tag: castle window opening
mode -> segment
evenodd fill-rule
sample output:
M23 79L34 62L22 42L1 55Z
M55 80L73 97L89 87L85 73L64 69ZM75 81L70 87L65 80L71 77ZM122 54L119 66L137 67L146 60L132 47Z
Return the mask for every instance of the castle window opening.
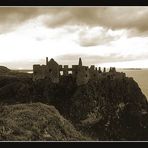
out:
M49 73L50 72L53 70L49 69Z
M86 78L88 76L86 73Z
M60 75L63 75L63 71L60 71Z
M68 71L68 74L72 74L72 71Z

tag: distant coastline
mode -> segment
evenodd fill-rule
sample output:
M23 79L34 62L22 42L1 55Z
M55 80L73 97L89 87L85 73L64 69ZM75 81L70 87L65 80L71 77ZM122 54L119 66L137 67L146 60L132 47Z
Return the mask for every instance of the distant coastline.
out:
M142 70L142 68L123 68L123 70Z

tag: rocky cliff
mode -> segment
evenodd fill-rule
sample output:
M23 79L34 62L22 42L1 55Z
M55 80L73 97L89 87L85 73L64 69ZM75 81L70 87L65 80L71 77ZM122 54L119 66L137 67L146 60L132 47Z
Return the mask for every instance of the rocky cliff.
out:
M64 116L72 121L75 126L82 130L89 135L91 135L94 139L99 140L148 140L148 133L147 135L148 129L148 105L146 97L142 94L141 90L136 82L131 78L126 77L121 79L119 78L111 79L106 77L96 82L92 82L90 81L87 85L83 85L78 87L72 84L72 81L69 81L69 83L63 83L64 86L60 87L59 91L56 91L54 94L55 100L51 98L52 102L56 107Z
M131 78L126 77L122 78L116 78L112 79L108 77L105 77L96 81L90 81L85 85L77 86L75 82L70 75L67 77L61 77L60 84L50 84L45 81L40 81L33 83L30 78L15 78L8 80L6 77L0 80L0 98L1 102L13 104L17 103L32 102L40 102L52 105L54 105L58 110L64 117L72 122L76 129L82 131L84 135L86 135L94 140L148 140L148 105L146 97L142 94L141 90L136 82Z

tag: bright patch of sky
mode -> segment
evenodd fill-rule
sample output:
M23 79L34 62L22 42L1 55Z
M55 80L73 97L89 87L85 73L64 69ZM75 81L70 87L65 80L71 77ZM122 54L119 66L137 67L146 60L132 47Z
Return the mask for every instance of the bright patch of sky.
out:
M146 60L148 56L148 37L127 37L128 31L123 29L119 30L110 30L112 29L107 30L102 27L92 27L77 25L67 25L57 28L49 28L43 25L42 21L46 16L39 17L28 21L14 31L3 34L0 35L0 64L10 62L23 61L30 62L34 61L35 62L45 58L47 56L50 58L56 58L56 57L68 54L89 55L89 57L94 56L98 56L107 57L114 54L122 57L126 61L121 61L123 59L118 59L119 61L115 62L111 62L109 58L107 62L101 64L97 63L96 64L104 66L130 67L148 67L148 61ZM84 46L90 44L95 40L94 45L90 46ZM129 61L130 56L134 61ZM83 43L81 46L81 42Z

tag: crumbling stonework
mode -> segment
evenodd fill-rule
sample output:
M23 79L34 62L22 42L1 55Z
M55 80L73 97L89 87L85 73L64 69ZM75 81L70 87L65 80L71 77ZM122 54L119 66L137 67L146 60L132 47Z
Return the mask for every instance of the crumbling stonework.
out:
M42 79L46 79L54 83L59 83L59 65L57 64L58 63L53 60L55 59L51 59L48 63L48 59L46 57L46 65L33 65L33 81L39 80Z
M90 68L87 66L83 66L81 58L79 58L79 60L78 65L72 65L72 68L69 68L68 65L59 65L54 59L50 59L50 61L49 62L47 56L46 58L46 65L33 65L33 81L35 81L44 79L48 80L45 82L59 83L61 75L62 76L68 76L70 71L71 72L72 72L71 74L73 78L74 79L75 79L77 85L83 85L88 83L88 81L96 81L103 77L108 77L112 79L115 78L120 78L125 77L125 73L116 72L116 71L115 67L110 67L110 68L109 72L106 72L106 68L104 66L103 73L100 66L98 69L93 65L90 66Z
M98 80L98 76L100 75L98 75L100 72L100 68L99 71L96 69L94 65L91 65L90 70L89 68L90 78L93 80Z
M60 75L59 70L59 66L57 62L55 61L53 60L55 59L52 59L47 63L46 68L46 75L45 73L47 80L48 78L51 82L55 83L59 83L59 79Z
M78 69L77 78L76 76L76 81L77 85L80 85L87 84L90 78L89 69L87 66L79 66Z

